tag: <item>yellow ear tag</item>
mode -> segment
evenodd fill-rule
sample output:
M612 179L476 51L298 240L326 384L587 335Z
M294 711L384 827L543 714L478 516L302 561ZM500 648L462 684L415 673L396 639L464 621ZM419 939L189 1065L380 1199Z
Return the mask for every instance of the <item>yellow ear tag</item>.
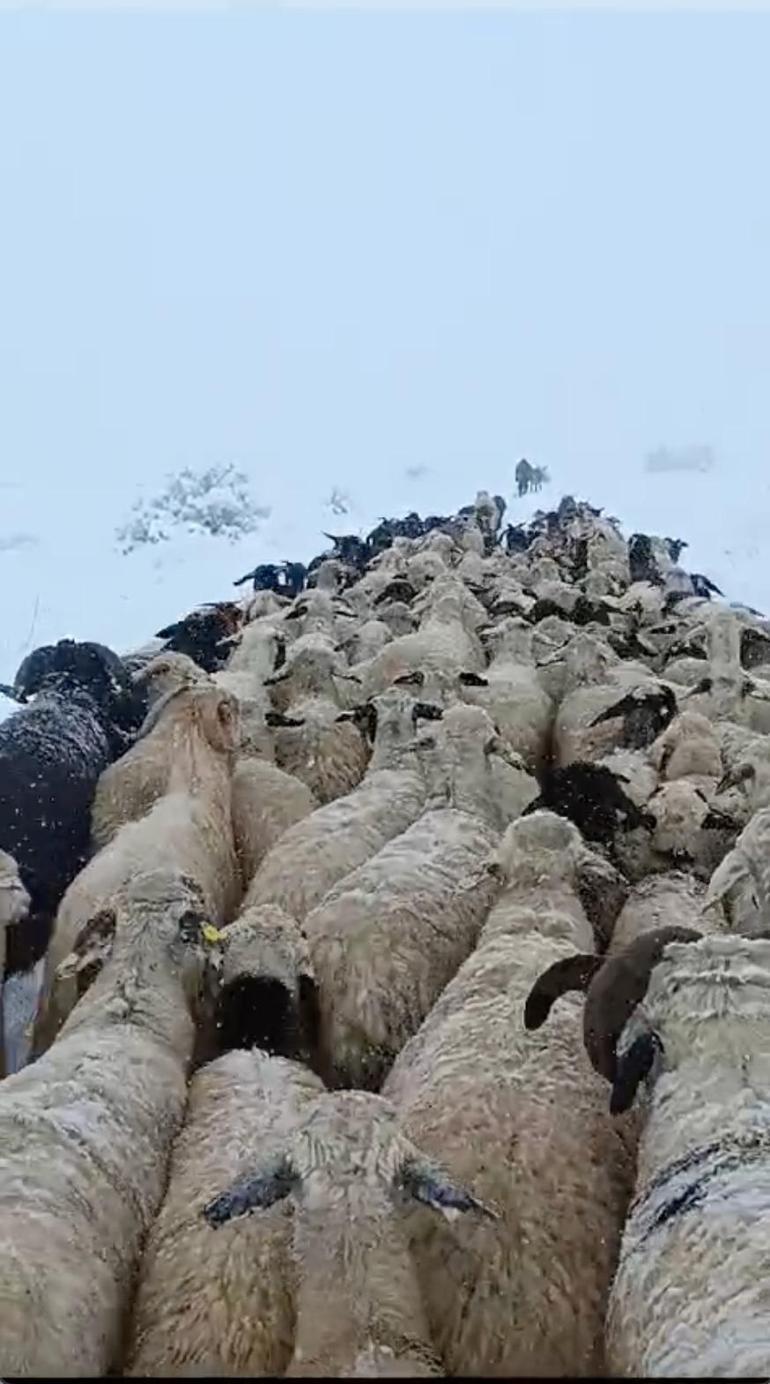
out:
M221 941L224 937L224 932L209 924L204 924L202 931L204 939L209 943L213 944Z

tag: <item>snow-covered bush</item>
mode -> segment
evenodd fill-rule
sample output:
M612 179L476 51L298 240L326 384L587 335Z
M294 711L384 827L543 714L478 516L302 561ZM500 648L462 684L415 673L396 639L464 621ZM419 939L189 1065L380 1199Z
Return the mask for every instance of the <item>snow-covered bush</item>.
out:
M169 478L164 490L152 500L141 498L134 503L128 520L116 530L116 538L124 555L140 547L169 541L173 529L184 529L188 534L224 537L233 542L254 531L260 520L270 517L271 507L256 505L249 493L247 475L229 464L210 467L200 473L186 467L175 476Z

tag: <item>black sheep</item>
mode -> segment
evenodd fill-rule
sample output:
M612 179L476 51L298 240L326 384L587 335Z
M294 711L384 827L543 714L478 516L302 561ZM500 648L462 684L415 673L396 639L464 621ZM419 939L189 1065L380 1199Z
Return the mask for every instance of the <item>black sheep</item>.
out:
M223 667L231 651L232 639L243 623L243 612L236 602L221 602L195 610L180 620L156 632L156 637L166 640L165 649L186 654L191 658L206 672L214 673Z
M103 713L103 722L113 758L123 753L131 744L147 710L144 695L135 686L128 670L120 657L104 644L63 639L51 646L41 646L23 660L14 678L14 693L22 705L40 690L51 677L63 676L72 680L72 685L88 690Z
M281 573L281 568L275 564L269 563L258 565L252 570L233 582L233 586L241 586L251 579L253 591L267 590L278 593Z
M99 775L130 743L144 710L118 657L102 646L61 641L59 645L38 650L22 663L15 684L21 694L35 698L0 724L0 847L16 859L23 882L31 897L30 917L23 923L7 929L6 974L30 969L45 952L55 911L64 891L85 862L89 848L91 803Z
M650 814L641 811L620 786L621 777L605 766L577 761L565 767L547 769L542 782L540 795L525 808L523 815L527 815L539 809L547 809L572 821L578 828L586 840L611 846L617 830L631 830L637 827L654 828L655 821Z

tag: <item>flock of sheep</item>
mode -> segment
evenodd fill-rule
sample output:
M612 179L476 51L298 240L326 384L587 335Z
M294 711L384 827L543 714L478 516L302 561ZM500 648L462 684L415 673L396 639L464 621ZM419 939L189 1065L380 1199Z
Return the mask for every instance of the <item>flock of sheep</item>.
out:
M711 601L711 584L677 566L683 543L621 533L617 521L567 496L556 510L503 531L500 499L483 492L453 520L376 545L343 538L305 575L193 613L123 659L101 645L63 641L26 658L13 685L21 708L0 726L0 939L8 993L19 976L42 976L27 1061L8 1059L0 1091L0 1371L6 1376L482 1375L763 1376L770 1370L770 648L770 625L753 610Z

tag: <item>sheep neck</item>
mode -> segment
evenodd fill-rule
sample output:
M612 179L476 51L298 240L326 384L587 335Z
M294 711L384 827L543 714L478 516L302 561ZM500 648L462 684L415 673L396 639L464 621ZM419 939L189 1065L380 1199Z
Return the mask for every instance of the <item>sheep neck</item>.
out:
M393 1207L362 1209L348 1190L332 1208L298 1209L294 1249L299 1268L296 1345L292 1373L353 1374L357 1359L373 1346L393 1350L400 1359L406 1354L423 1363L430 1354L428 1331L421 1307L419 1289L403 1232L393 1221ZM368 1185L363 1190L364 1198L377 1195Z

